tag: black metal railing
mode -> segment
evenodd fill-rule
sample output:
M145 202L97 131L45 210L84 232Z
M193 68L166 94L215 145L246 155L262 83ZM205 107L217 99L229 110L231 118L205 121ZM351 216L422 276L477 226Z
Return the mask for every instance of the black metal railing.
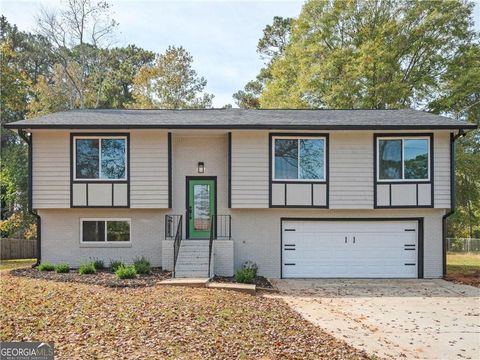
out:
M174 258L173 271L172 276L175 277L175 273L177 260L181 243L182 237L182 215L180 215L177 224L176 232L175 235L173 249L174 247Z
M170 239L170 240L175 238L179 223L182 221L182 215L165 215L165 239Z
M211 277L211 269L212 265L211 262L213 245L213 241L215 237L216 229L216 215L212 215L210 221L210 229L209 248L209 257L208 266L209 266L208 270L209 278Z
M230 240L231 238L231 227L232 223L231 216L229 215L214 215L211 217L215 219L213 223L211 228L215 230L215 239Z

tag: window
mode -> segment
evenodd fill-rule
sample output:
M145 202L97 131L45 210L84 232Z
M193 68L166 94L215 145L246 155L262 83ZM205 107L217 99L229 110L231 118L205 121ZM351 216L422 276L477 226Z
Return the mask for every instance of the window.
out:
M126 137L86 137L74 137L75 180L126 180L126 171L127 166L126 162L127 156L126 151Z
M303 137L299 138L285 137L274 137L273 140L273 180L279 180L322 181L326 180L325 173L325 138L321 137Z
M378 181L400 181L419 180L428 181L430 177L430 138L416 138L378 138L378 152L377 156L378 160Z
M121 243L130 242L130 219L81 219L81 242L86 243Z

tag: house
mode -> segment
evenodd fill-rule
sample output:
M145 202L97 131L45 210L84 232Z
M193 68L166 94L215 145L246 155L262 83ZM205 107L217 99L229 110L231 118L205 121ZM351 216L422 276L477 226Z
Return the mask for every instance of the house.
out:
M75 267L91 258L131 261L136 257L146 256L153 265L173 270L178 277L223 275L230 276L247 261L258 263L260 275L276 278L439 278L444 274L446 254L444 224L454 207L454 142L466 131L477 126L449 118L413 110L83 110L63 112L7 124L7 128L16 129L30 145L30 207L38 219L41 261L66 262Z

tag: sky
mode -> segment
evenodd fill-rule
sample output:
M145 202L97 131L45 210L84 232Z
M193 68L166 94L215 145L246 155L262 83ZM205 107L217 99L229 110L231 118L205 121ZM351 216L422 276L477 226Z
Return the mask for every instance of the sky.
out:
M221 107L227 104L235 105L232 94L242 88L249 81L255 78L263 64L256 50L256 46L265 26L271 23L274 16L298 17L304 0L224 1L219 0L213 1L200 0L194 1L171 1L151 0L145 1L111 0L114 19L120 23L114 46L125 46L132 43L145 49L161 54L169 45L182 46L192 54L194 61L193 66L199 75L207 79L206 91L215 95L213 102L214 107ZM53 9L61 5L61 0L0 0L0 12L7 17L8 21L17 25L20 30L35 32L36 27L35 17L42 7ZM478 0L474 11L475 27L480 32L480 0Z

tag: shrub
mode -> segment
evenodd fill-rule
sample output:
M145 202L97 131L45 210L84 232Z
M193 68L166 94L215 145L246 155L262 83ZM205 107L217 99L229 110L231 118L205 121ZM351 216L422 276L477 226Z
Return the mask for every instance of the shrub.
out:
M58 273L68 273L70 270L69 264L65 263L63 263L55 266L55 271Z
M104 261L96 258L92 258L91 261L91 262L95 268L95 270L101 270L105 268Z
M239 283L245 283L249 284L253 283L253 282L256 277L256 270L254 269L241 269L235 273L235 281Z
M136 267L132 265L130 266L121 266L115 271L115 275L120 279L130 279L135 277L137 273L135 268Z
M88 262L90 263L85 263L81 264L79 269L79 273L83 275L86 274L94 274L96 273L96 269L93 262Z
M258 266L255 262L251 261L246 261L243 265L243 269L247 269L254 270L256 275L258 270Z
M115 273L118 268L121 267L125 267L125 265L122 261L118 260L111 260L109 266L111 272Z
M137 273L140 274L150 274L151 272L151 267L150 263L145 257L141 257L134 260L134 262L133 266L134 266Z
M53 264L45 262L46 263L42 263L38 266L38 270L41 271L53 271L55 270L55 266Z

